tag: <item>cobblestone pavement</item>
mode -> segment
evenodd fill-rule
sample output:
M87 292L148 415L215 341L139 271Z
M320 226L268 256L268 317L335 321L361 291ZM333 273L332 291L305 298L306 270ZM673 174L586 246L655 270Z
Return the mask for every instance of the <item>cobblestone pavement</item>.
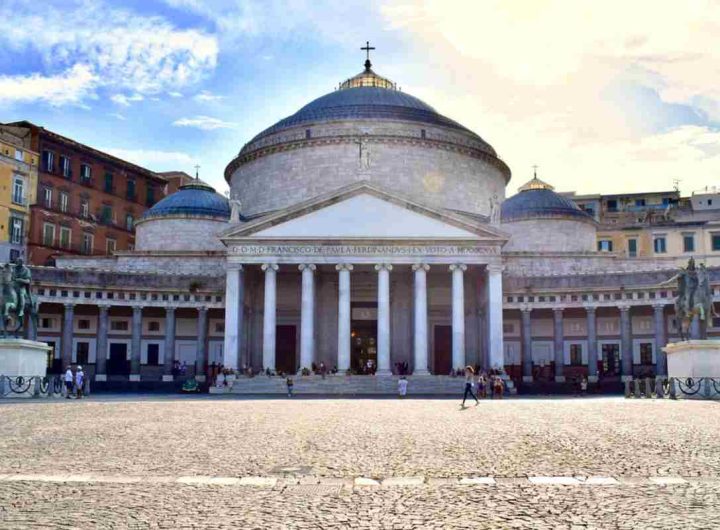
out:
M720 403L704 402L625 400L616 398L488 401L461 411L456 402L440 400L249 400L95 401L39 402L0 406L4 436L0 438L0 474L87 474L118 477L143 477L142 482L41 482L29 480L0 480L0 528L192 528L718 528L720 506ZM161 477L198 475L226 477L278 477L272 486L181 484ZM527 479L501 480L506 477L602 476L618 478L621 486L571 486L530 484ZM351 487L355 478L425 477L423 483L405 486ZM458 485L459 477L495 476L497 485ZM687 478L679 484L653 485L647 479L667 476ZM338 478L336 487L316 484L330 477ZM283 475L282 466L298 468Z

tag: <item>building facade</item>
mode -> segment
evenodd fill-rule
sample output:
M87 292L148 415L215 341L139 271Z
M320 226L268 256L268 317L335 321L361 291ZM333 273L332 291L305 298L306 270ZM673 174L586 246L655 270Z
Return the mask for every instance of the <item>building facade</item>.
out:
M50 361L55 371L75 361L87 366L95 381L167 382L177 376L176 362L187 364L189 373L205 378L218 364L232 369L292 373L323 364L344 373L376 372L379 377L409 371L415 376L445 375L468 364L504 371L519 385L542 380L560 383L584 374L593 382L667 373L662 345L679 338L673 320L673 286L664 284L691 255L707 270L716 299L720 299L720 250L630 256L596 248L605 231L604 219L578 206L578 198L560 195L536 176L511 197L504 199L511 171L485 140L373 72L368 63L364 71L248 141L224 172L231 189L231 201L196 179L154 205L137 222L136 247L104 257L57 256L54 267L36 267L33 271L42 314L36 337L55 346ZM682 219L665 215L663 230L669 234ZM716 214L709 210L704 230L712 237ZM711 336L720 335L720 322L713 320L706 327Z
M16 122L3 127L30 137L30 144L39 157L39 172L36 190L37 199L30 209L30 229L27 245L29 262L36 265L51 265L58 256L69 254L106 255L119 250L131 250L134 246L134 222L150 207L163 197L166 181L160 175L92 148L28 122Z

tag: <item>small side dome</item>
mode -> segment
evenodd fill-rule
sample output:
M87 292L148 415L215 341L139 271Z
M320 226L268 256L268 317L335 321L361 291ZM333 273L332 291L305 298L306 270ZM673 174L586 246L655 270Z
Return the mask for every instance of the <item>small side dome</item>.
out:
M177 192L164 198L144 213L142 219L165 217L185 216L219 218L227 221L230 217L230 208L228 199L218 193L210 186L198 180L192 183L181 186Z
M550 218L575 218L595 223L591 216L581 209L572 201L556 193L553 187L539 179L535 176L532 180L519 188L519 193L509 198L502 203L501 210L501 219L503 223L529 219Z

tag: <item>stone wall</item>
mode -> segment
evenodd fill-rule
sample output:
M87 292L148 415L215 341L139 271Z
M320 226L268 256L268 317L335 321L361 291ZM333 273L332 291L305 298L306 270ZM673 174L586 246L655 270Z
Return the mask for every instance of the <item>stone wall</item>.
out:
M505 194L506 177L494 157L476 152L476 156L451 149L450 143L443 149L419 138L421 126L417 125L413 141L401 141L386 137L373 137L377 129L382 129L382 133L392 132L395 126L400 134L407 124L376 124L368 123L366 127L368 138L364 141L363 152L370 155L361 162L357 137L338 138L331 141L271 153L244 163L235 170L231 179L231 187L243 203L243 215L250 216L287 207L299 202L359 181L368 181L390 192L407 196L419 202L433 206L489 215L489 198L496 194L501 200Z
M136 249L144 251L153 250L188 250L192 251L203 250L225 250L224 246L216 235L230 226L226 221L193 217L178 217L176 218L152 218L136 223Z
M105 258L95 258L57 257L57 268L70 270L87 269L120 273L124 272L141 273L147 274L149 279L158 275L181 275L226 276L225 256L221 254L185 254L178 252L166 254L147 254L140 252L133 252Z
M595 250L596 244L596 227L591 223L568 219L532 219L503 223L500 229L512 235L510 239L503 249L505 251L573 252L590 252Z

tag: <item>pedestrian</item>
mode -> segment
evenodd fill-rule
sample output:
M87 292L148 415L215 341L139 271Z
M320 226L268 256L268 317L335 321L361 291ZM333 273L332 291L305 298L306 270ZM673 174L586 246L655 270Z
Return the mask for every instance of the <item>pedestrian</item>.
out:
M470 366L466 366L465 371L465 387L463 400L461 406L464 407L468 394L474 398L476 402L476 405L479 404L479 401L473 392L472 388L474 384L474 369Z
M586 395L587 391L588 383L587 377L583 376L580 383L581 393L582 396Z
M320 374L323 380L326 376L326 367L324 363L324 362L321 361L319 367Z
M478 379L477 384L478 382L477 394L478 398L486 398L487 395L486 390L486 382L485 377L483 373L481 373L478 377Z
M73 391L74 377L70 366L68 366L64 377L66 388L66 398L71 400L71 395Z
M286 383L288 395L288 397L292 397L294 383L292 378L288 376L286 379Z
M494 398L496 395L498 399L502 399L503 396L504 384L502 379L501 376L497 375L494 380Z
M180 374L181 376L185 376L187 372L187 364L184 360L180 366Z
M398 390L399 396L400 398L404 398L406 396L407 392L408 382L405 376L402 376L398 381Z
M85 380L84 373L82 367L78 365L75 376L76 391L76 395L77 399L81 399L83 395L83 387Z

